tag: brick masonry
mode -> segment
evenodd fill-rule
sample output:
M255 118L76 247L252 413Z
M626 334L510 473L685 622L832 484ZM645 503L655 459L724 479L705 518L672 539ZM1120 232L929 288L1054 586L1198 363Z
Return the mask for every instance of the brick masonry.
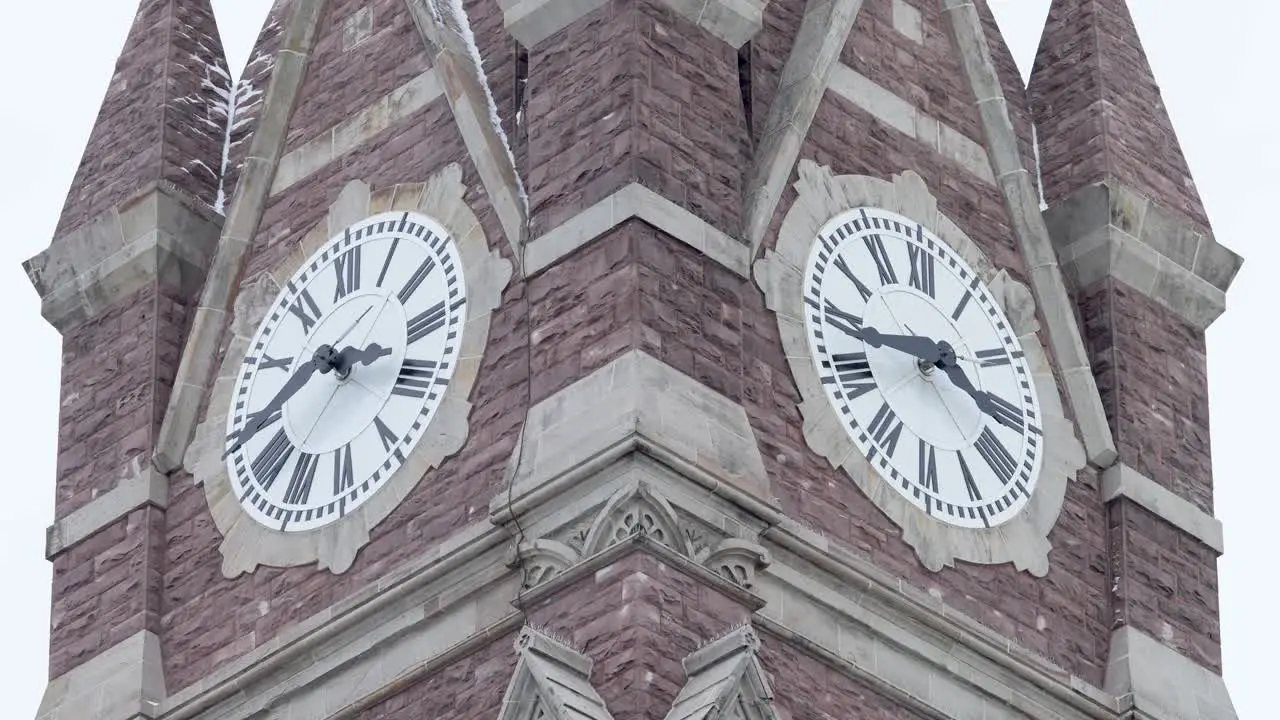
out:
M434 472L378 527L348 573L265 567L232 581L221 577L220 540L201 491L184 472L173 474L168 511L142 508L55 558L50 671L55 677L140 628L160 634L168 690L177 692L356 590L455 530L486 517L527 407L637 347L746 407L781 506L788 514L1086 681L1101 686L1113 621L1130 622L1213 668L1219 667L1213 559L1138 507L1100 504L1097 477L1087 470L1070 486L1052 541L1051 573L1041 580L1005 567L964 565L935 574L925 572L895 529L856 488L808 449L776 325L755 285L642 221L629 220L504 295L475 390L468 445ZM525 118L513 149L529 191L534 238L632 181L642 184L733 235L751 148L734 50L653 0L614 0L528 51ZM646 554L633 554L529 610L530 619L569 635L597 661L593 679L619 720L662 717L684 680L678 659L749 613L734 602ZM113 485L132 459L148 455L188 320L185 304L147 291L65 338L59 469L59 518ZM1193 483L1208 460L1207 424L1198 425L1204 349L1121 288L1107 288L1097 303L1134 328L1122 343L1087 330L1097 358L1113 358L1098 373L1111 408L1142 402L1147 424L1167 409L1190 407L1190 422L1163 430L1133 421L1119 437L1137 469L1210 507ZM510 258L509 246L443 98L271 200L252 246L244 280L277 267L351 179L379 188L416 181L453 161L463 165L467 196L494 248ZM402 0L332 0L288 135L288 149L295 149L427 68L427 58ZM800 154L842 173L888 177L909 167L924 177L943 211L1017 280L1026 278L999 190L828 92ZM973 99L937 3L911 0L923 17L923 45L893 29L890 0L867 0L841 61L977 141L984 139ZM363 713L365 719L493 717L516 656L505 638ZM766 637L763 656L792 720L911 715L776 638ZM88 218L135 169L103 153L144 100L109 93L103 118L122 117L95 133L62 220L67 229ZM786 0L766 5L763 29L751 43L752 119L758 134L805 5ZM503 126L515 127L518 48L504 32L495 0L467 0ZM984 3L979 3L1026 162L1031 161L1030 114L1008 51ZM1192 396L1111 392L1150 368L1141 361L1173 341L1198 352L1162 369ZM347 20L365 6L373 8L370 35L354 47L345 44ZM145 153L160 141L140 131L134 151L145 166L177 172ZM280 31L268 24L253 58L268 57ZM788 186L765 242L769 246L794 193ZM265 89L270 67L252 62L253 85ZM183 186L206 200L217 187L207 183ZM134 67L153 55L126 53L121 67ZM248 146L248 136L233 149L233 168ZM1111 577L1127 579L1112 596ZM123 169L102 171L110 157ZM137 327L152 333L139 345Z
M531 215L531 236L537 237L631 182L639 182L724 231L734 230L740 210L743 174L749 163L749 143L738 82L737 51L655 0L612 0L529 50L527 178Z
M1179 213L1203 230L1210 226L1125 0L1054 0L1028 87L1040 134L1044 190L1047 201L1052 205L1084 186L1111 177Z
M1056 1L1052 4L1028 90L1039 132L1044 192L1051 206L1094 183L1120 184L1162 206L1193 232L1212 232L1126 4L1118 0ZM1142 293L1110 277L1089 286L1075 289L1082 331L1121 461L1211 515L1213 498L1205 335ZM1207 667L1221 671L1215 552L1125 499L1108 509L1112 583L1117 587L1113 611L1117 623L1129 623ZM1111 218L1092 218L1088 220L1102 226Z
M225 59L209 0L179 3L168 0L144 0L132 26L66 200L56 233L59 237L100 216L151 182L163 179L209 205L214 204L220 175L225 119L219 120L213 108L221 102L216 91L204 84L207 79L218 82L227 75Z

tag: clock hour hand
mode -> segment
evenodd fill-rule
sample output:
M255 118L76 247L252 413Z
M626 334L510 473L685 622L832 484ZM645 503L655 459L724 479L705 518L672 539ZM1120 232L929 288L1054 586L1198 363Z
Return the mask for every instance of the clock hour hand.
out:
M327 365L317 352L316 356L299 367L272 399L260 409L248 415L243 427L235 434L236 440L224 453L224 458L241 447L278 416L285 402L304 386L316 371L327 372Z
M862 327L862 338L864 343L872 347L889 347L913 356L927 363L936 364L943 360L943 353L940 344L929 338L921 336L886 334L879 332L875 327Z
M368 365L380 358L392 354L392 349L381 346L377 343L372 343L365 348L359 349L352 346L348 346L341 350L333 362L333 367L338 373L340 377L345 377L356 364Z
M977 390L959 365L954 362L950 362L941 367L954 385L972 397L980 410L994 419L1002 425L1010 425L999 411L987 392Z

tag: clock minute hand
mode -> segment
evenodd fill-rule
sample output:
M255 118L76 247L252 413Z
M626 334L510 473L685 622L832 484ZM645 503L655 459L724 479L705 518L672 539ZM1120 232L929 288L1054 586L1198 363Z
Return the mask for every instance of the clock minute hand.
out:
M941 360L942 354L938 343L927 337L911 335L905 335L885 334L872 327L864 327L861 332L864 343L872 347L889 347L913 356L923 361L936 364Z
M244 427L237 433L235 442L224 454L224 458L242 446L268 424L267 421L281 410L285 402L306 384L310 378L324 363L316 357L299 367L272 399L260 409L248 415Z

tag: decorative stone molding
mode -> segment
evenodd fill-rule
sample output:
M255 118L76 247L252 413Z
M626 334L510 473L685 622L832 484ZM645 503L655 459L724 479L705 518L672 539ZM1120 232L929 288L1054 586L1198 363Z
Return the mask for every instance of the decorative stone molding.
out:
M36 715L37 720L68 720L82 718L98 720L136 720L161 717L160 704L166 696L166 691L159 639L153 632L143 630L129 637L70 671L49 682Z
M41 315L62 334L94 317L153 283L176 291L184 297L194 297L203 284L218 241L222 220L202 203L189 198L168 183L156 183L84 226L54 240L48 249L24 263L24 268L42 301Z
M864 176L837 176L807 159L799 163L798 198L783 220L776 248L755 264L755 277L766 296L766 304L775 314L788 362L801 394L805 437L809 447L847 474L869 499L896 524L925 567L936 572L958 560L988 564L1011 563L1039 577L1048 573L1049 534L1061 510L1067 485L1086 462L1072 423L1063 416L1059 388L1038 335L1040 329L1030 291L996 268L955 223L937 211L936 200L919 176L909 170L889 182ZM824 395L804 332L803 270L811 246L823 223L840 212L862 205L876 206L911 217L931 228L980 275L1004 310L1025 352L1041 402L1045 457L1033 496L1018 516L994 528L971 529L952 526L928 517L882 479L842 428L840 419Z
M750 250L741 243L680 206L643 185L632 183L582 211L562 224L537 237L529 243L525 257L526 276L531 276L549 267L581 247L633 218L638 218L695 249L742 277L749 277Z
M505 26L511 36L526 47L532 47L584 16L605 6L607 0L500 0ZM662 0L674 11L735 48L740 47L759 31L763 22L764 0Z
M1122 626L1112 633L1109 660L1105 675L1105 689L1120 698L1122 709L1135 713L1125 717L1139 717L1145 720L1237 720L1237 715L1223 678L1131 626Z
M723 540L704 562L706 566L719 575L749 591L755 591L755 575L769 566L770 560L766 549L754 542L731 537Z
M1110 178L1104 182L1088 186L1043 212L1053 242L1062 259L1063 270L1076 288L1086 290L1109 276L1142 293L1202 331L1226 310L1226 293L1244 260L1211 236L1195 229L1166 208Z
M585 506L586 514L565 523L550 536L523 543L509 552L507 567L523 569L522 589L531 590L563 574L585 560L596 557L620 544L639 538L668 549L677 555L704 567L719 577L747 591L753 591L756 573L769 565L768 552L761 545L739 538L729 537L686 515L678 514L669 500L646 479L638 477L626 481L604 504ZM719 541L714 551L707 550L709 533Z
M514 255L519 261L523 272L523 249L528 229L528 200L505 133L499 121L495 102L487 82L471 26L461 2L440 2L436 0L405 0L428 54L432 69L453 113L454 120Z
M773 693L766 673L757 656L761 642L753 628L747 624L736 628L685 657L682 663L687 679L664 720L777 720L778 716L773 707Z
M1105 470L1102 476L1101 492L1103 501L1108 502L1123 497L1131 500L1186 533L1194 537L1220 554L1224 552L1223 530L1221 521L1180 497L1124 463L1118 463Z
M497 720L613 720L605 704L590 682L593 661L568 644L527 625L521 631L515 643L518 661L504 695Z
M1076 317L1076 307L1067 288L1050 235L1040 211L1040 199L1035 179L1023 164L1023 159L981 18L972 0L940 0L950 22L955 48L971 86L984 132L988 157L1004 199L1012 231L1027 266L1032 293L1045 321L1045 333L1063 377L1066 394L1090 463L1099 468L1106 468L1116 460L1118 454Z
M149 466L145 467L135 458L117 485L51 525L46 531L46 559L51 560L57 555L119 520L144 504L166 509L169 498L168 479Z
M511 264L490 248L477 217L465 202L461 168L453 163L435 174L427 184L398 185L375 194L360 180L349 183L331 207L327 220L314 227L279 267L249 282L237 301L231 328L233 336L214 385L208 408L186 453L185 466L203 488L216 525L225 538L220 546L223 574L231 578L262 565L285 567L315 562L337 574L347 571L359 550L369 541L369 531L385 518L410 493L426 473L463 447L469 432L470 396L488 338L491 311L500 304L502 291L512 277ZM286 533L266 527L249 517L238 502L222 456L225 443L225 424L235 378L255 329L281 286L325 242L353 222L385 210L416 210L442 223L457 246L468 291L467 313L457 367L422 442L377 493L340 519L313 531Z
M806 4L803 18L780 78L753 161L745 191L742 215L742 232L750 250L750 259L754 259L767 231L815 116L829 86L832 74L862 6L862 0L813 0Z
M389 127L411 117L442 96L443 90L434 69L428 69L363 109L281 157L276 170L270 194L274 196L290 188L323 168L349 154ZM358 12L371 12L366 6Z
M199 419L197 414L215 369L225 326L233 311L248 249L263 216L276 169L288 138L288 123L295 105L328 0L297 0L284 27L280 47L274 59L270 83L264 95L260 117L218 241L216 253L208 268L199 302L194 315L153 452L153 464L165 475L179 469Z
M769 482L754 433L743 407L641 350L626 353L531 408L524 427L517 471L510 490L492 499L490 513L505 514L597 463L606 463L637 448L667 456L670 462L688 466L690 471L704 473L726 487L724 491L743 493L762 503L773 505Z

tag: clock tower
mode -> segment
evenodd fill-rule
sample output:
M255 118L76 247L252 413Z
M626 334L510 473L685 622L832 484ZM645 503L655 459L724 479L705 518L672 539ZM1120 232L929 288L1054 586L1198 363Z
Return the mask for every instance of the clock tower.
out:
M25 266L64 345L56 504L46 552L54 570L48 683L37 720L829 720L923 718L1235 719L1222 675L1216 572L1223 531L1213 515L1204 338L1242 261L1213 236L1124 0L1053 0L1030 83L1024 84L985 0L276 0L241 78L229 75L209 0L142 0L50 247Z

